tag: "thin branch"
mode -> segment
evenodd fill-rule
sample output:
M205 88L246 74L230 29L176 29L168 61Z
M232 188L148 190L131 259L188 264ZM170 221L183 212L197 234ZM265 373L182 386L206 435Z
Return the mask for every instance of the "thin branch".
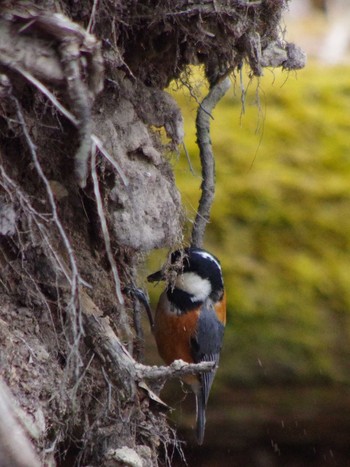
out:
M149 301L149 299L145 292L141 289L133 286L129 286L125 287L124 292L135 298L142 304L145 309L146 310L150 325L151 332L153 332L154 328L154 320L153 315Z
M191 364L187 363L182 360L176 360L168 366L149 366L136 363L136 371L139 379L145 379L150 381L157 380L165 380L173 378L181 378L188 375L197 375L201 373L208 372L214 370L216 366L216 362L203 362L195 364Z
M187 159L190 171L193 174L191 175L195 175L195 171L194 171L190 157L186 146L185 142L181 143L183 144L183 148Z
M183 80L180 76L179 80L183 86L187 88L191 97L194 99L197 104L199 108L201 108L203 112L207 113L208 116L213 119L212 115L203 107L203 105L204 99L201 103L199 100L199 99L194 91L192 86L187 82L189 81Z
M243 68L241 66L239 72L240 77L240 81L241 99L241 119L245 112L246 93L245 85L244 87L243 71L242 73Z
M73 400L75 399L78 389L86 374L92 362L95 357L95 355L93 352L87 364L84 368L81 374L75 383L74 386L71 391L71 396Z
M91 157L91 172L93 183L94 191L97 207L99 217L101 225L102 232L104 239L107 256L111 267L115 285L116 296L121 306L124 304L124 299L121 290L121 286L116 264L112 251L111 242L106 219L103 206L99 187L99 183L96 170L96 148L94 144L93 145ZM123 321L127 321L126 317Z
M87 32L90 34L91 34L94 28L96 19L96 12L97 8L98 0L94 0L92 10L87 28Z
M202 181L201 188L202 192L196 217L192 232L192 237L191 242L192 246L201 247L203 243L205 230L206 226L209 221L210 213L215 191L215 164L210 136L210 122L211 114L215 106L222 98L228 90L231 84L228 77L213 86L198 108L196 121L197 135L197 142L200 152L200 156L202 168Z
M46 96L57 109L72 123L78 128L79 123L77 118L68 110L62 105L51 91L42 83L31 74L19 66L16 66L15 70L21 74L42 93Z
M128 186L129 183L128 180L120 166L117 162L107 151L103 145L102 141L95 135L93 133L91 136L92 141L96 144L96 145L99 150L99 151L110 163L116 170L125 186Z

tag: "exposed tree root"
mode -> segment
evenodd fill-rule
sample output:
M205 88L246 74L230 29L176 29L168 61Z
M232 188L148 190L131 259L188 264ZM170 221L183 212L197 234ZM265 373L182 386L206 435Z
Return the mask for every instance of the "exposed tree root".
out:
M212 111L226 93L230 87L230 80L228 77L223 80L218 82L210 89L208 94L203 100L198 108L196 121L197 137L197 143L199 148L202 171L201 197L192 232L191 245L198 247L202 247L204 239L205 229L210 217L210 212L214 197L215 191L215 161L210 136L210 122L212 118Z

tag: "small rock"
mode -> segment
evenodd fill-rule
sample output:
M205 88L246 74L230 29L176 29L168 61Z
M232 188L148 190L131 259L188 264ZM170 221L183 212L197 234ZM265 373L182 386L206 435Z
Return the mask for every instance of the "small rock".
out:
M5 203L0 199L0 234L6 236L11 236L15 234L16 230L16 213L12 205Z
M141 457L132 449L128 447L124 446L124 447L114 450L110 450L107 455L108 458L115 460L122 466L129 467L143 467L143 463Z

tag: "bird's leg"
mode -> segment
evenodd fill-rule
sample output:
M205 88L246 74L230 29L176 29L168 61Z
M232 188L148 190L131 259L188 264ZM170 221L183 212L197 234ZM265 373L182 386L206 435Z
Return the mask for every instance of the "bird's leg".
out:
M124 290L127 294L135 298L142 304L145 309L146 310L152 332L153 332L154 326L154 321L152 311L150 306L148 297L144 291L140 288L134 287L136 286L127 286Z

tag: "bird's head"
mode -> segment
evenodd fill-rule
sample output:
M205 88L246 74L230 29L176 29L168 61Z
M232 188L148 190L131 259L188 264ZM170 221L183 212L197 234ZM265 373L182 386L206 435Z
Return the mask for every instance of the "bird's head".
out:
M214 302L221 300L224 292L224 288L222 272L219 260L210 253L205 250L198 248L191 247L181 250L177 250L171 254L169 260L161 270L149 276L148 281L152 282L162 280L167 280L167 291L168 299L182 311L188 311L197 307L209 298Z

